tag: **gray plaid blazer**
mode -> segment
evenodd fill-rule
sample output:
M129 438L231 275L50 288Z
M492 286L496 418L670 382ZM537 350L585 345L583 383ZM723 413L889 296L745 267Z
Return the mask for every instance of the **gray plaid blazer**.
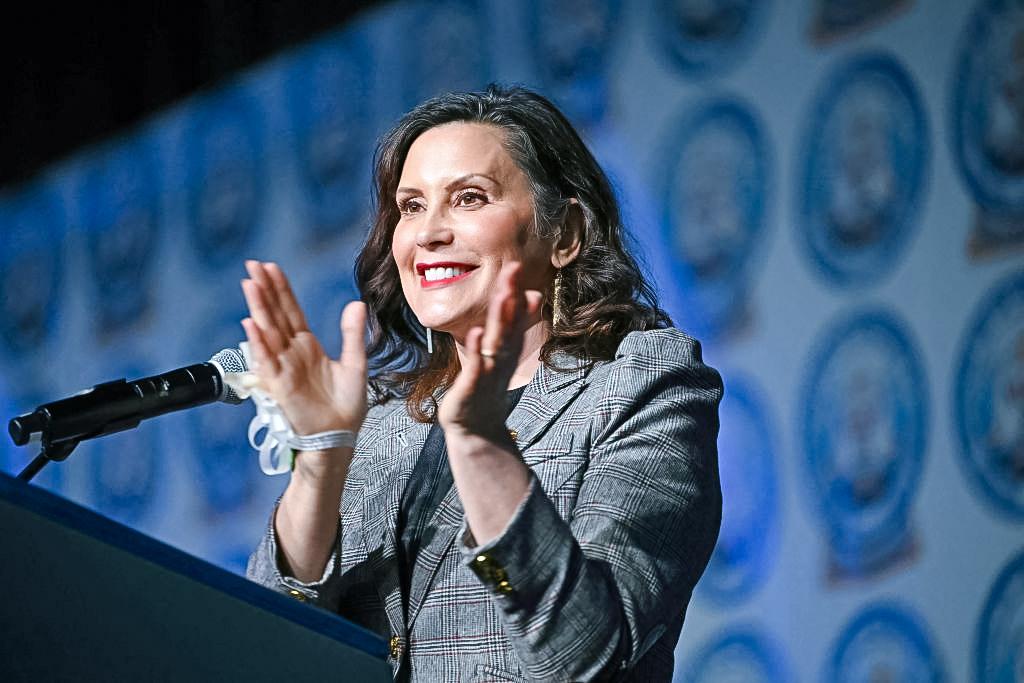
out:
M401 398L385 398L370 410L360 434L341 503L338 545L319 582L303 583L280 573L272 522L249 563L248 574L255 581L317 604L390 639L395 678L416 681L572 681L585 680L670 681L673 673L673 655L691 593L708 562L720 528L721 504L716 443L722 384L718 373L702 362L699 342L670 329L631 333L622 342L614 360L587 366L566 355L538 371L507 421L523 458L534 474L529 493L500 537L484 546L474 548L454 486L433 515L413 575L410 594L403 597L397 558L396 522L404 489L431 426L411 420Z

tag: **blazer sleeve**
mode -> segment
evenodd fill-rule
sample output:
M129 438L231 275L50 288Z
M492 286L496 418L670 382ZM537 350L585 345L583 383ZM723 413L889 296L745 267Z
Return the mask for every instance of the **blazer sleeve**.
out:
M340 596L343 591L341 578L343 561L342 522L340 512L337 536L323 573L318 581L303 582L283 572L278 553L278 546L274 522L280 501L279 497L271 513L269 522L259 544L249 558L246 571L247 578L267 587L335 612L339 611ZM360 434L360 439L375 438L374 430L384 416L388 414L387 403L397 395L384 385L371 378L367 386L367 403L370 408ZM358 498L358 480L354 465L346 481L343 496L350 498Z
M484 546L473 548L471 535L464 536L463 560L491 589L506 631L528 677L548 680L602 680L625 676L662 636L675 630L674 645L692 590L706 567L718 535L721 519L721 494L717 462L718 405L723 392L720 375L702 362L699 343L674 329L631 334L624 340L608 374L591 423L589 461L570 522L563 520L534 478L528 494L501 535Z
M339 601L339 591L340 541L337 537L321 578L311 582L303 582L282 572L278 554L276 534L274 524L278 505L275 504L268 526L259 544L249 558L246 571L247 578L266 587L292 596L304 602L308 602L335 612ZM339 537L341 527L339 522Z

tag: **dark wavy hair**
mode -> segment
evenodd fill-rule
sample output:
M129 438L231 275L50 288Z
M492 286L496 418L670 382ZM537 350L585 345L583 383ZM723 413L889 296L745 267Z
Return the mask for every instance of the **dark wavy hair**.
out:
M523 88L492 85L482 92L450 93L425 101L404 116L380 141L375 155L374 193L375 215L373 226L356 262L355 277L363 301L367 304L372 338L368 350L371 370L378 381L406 398L411 414L420 421L430 421L436 406L432 397L452 384L460 368L453 338L446 333L432 332L433 354L427 354L425 332L403 296L399 273L391 252L393 232L401 215L394 199L408 150L419 135L434 127L453 122L474 122L502 129L505 147L529 181L534 203L534 228L541 239L559 238L570 210L580 210L581 244L577 259L561 268L560 316L541 352L542 361L550 364L555 354L562 351L589 362L612 359L619 343L629 332L672 325L669 317L658 305L655 294L626 245L625 231L609 180L566 117L547 98ZM545 297L543 315L551 322L550 290Z

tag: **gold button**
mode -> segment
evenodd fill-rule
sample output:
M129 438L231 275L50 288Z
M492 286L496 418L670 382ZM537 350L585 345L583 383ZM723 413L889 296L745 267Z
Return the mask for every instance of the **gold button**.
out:
M291 589L287 592L290 596L302 602L306 602L308 599L306 595L299 591L295 589Z
M484 553L476 556L473 562L472 569L479 578L486 583L494 583L494 562L492 558Z
M389 645L391 658L396 660L400 658L402 649L402 641L400 637L396 635L393 635L390 640Z
M472 568L474 572L482 581L504 594L509 594L512 590L506 570L495 561L492 557L485 553L481 553L474 558Z
M508 429L508 433L510 437L511 437L513 441L517 441L518 439L518 433L516 430L512 429Z

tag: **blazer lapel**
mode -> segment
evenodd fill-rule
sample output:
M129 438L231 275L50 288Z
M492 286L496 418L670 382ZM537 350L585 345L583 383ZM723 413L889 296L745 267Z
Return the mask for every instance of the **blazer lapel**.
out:
M410 477L415 460L425 441L430 425L414 422L404 424L405 410L398 410L395 417L380 426L382 437L380 443L373 451L372 473L368 478L363 491L364 542L374 568L375 582L393 633L405 638L406 632L398 562L396 528L402 495Z
M460 530L464 514L463 508L454 484L449 490L437 509L432 515L426 531L426 536L418 554L410 588L408 621L410 628L419 612L428 591L434 583L438 570L443 563Z
M588 368L585 364L570 356L558 356L554 369L543 364L527 387L507 422L508 429L516 434L515 439L521 452L526 451L546 430L573 398L583 389ZM438 571L447 556L462 526L464 511L455 486L452 486L431 518L428 529L432 534L421 548L410 587L408 623L410 627L418 614L428 592L433 585ZM426 434L417 446L421 450ZM524 459L529 465L529 457L524 454ZM397 506L391 524L397 516Z
M526 463L530 465L529 447L543 435L562 413L566 407L585 387L589 367L583 360L564 354L557 354L551 367L543 364L530 383L507 421L507 425L513 435Z

